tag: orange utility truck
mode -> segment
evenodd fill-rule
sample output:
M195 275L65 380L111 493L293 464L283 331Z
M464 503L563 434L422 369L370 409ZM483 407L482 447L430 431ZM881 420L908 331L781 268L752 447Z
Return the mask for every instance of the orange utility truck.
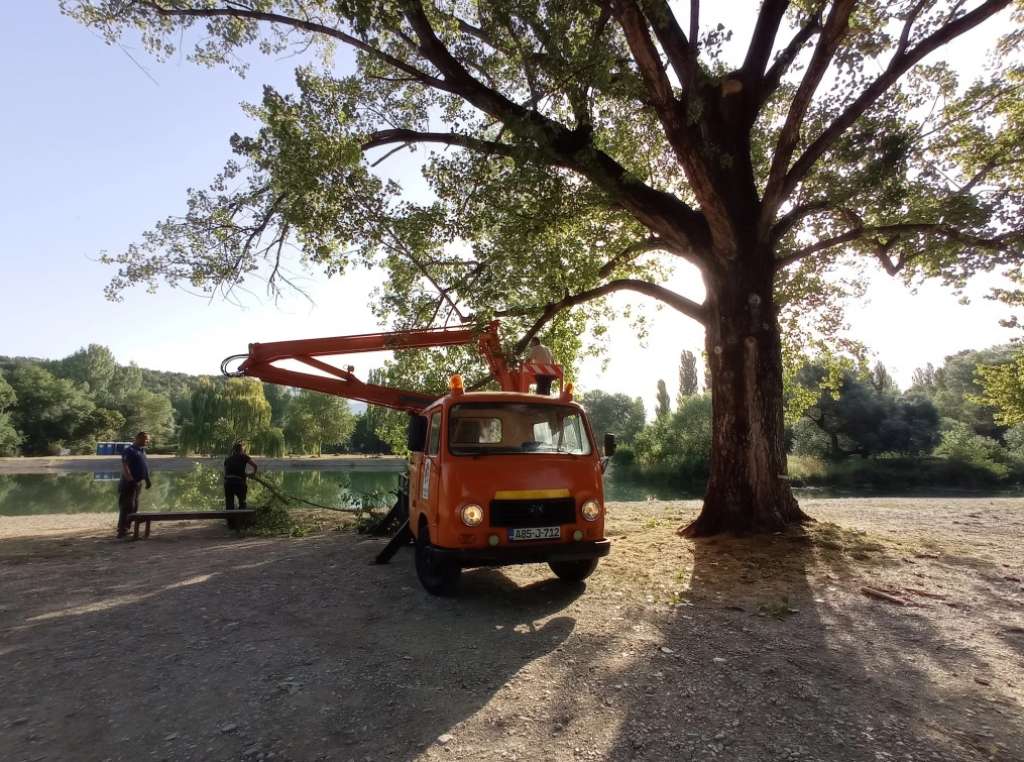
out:
M496 321L483 328L430 329L249 345L249 354L226 359L222 369L226 374L253 376L269 382L305 388L406 411L410 414L408 434L409 466L396 504L384 522L398 530L376 560L384 564L401 546L414 542L416 574L426 590L440 596L456 592L462 568L546 562L559 578L576 583L589 576L611 547L604 535L603 471L615 448L615 436L607 434L600 452L583 408L572 400L572 385L565 383L560 365L509 364L502 350ZM320 357L372 351L475 344L484 356L501 391L466 392L461 376L453 375L448 393L441 397L361 382L351 371L326 364ZM559 382L558 397L530 393L537 375L554 376ZM274 364L294 360L320 372L315 374ZM228 365L241 358L237 371L229 372Z

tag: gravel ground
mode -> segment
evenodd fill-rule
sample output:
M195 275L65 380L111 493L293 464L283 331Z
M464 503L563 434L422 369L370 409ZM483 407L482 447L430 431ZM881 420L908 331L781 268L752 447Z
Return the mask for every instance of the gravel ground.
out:
M118 543L109 538L111 515L0 517L0 760L757 760L1024 760L1024 549L1024 499L853 499L803 501L819 522L803 532L753 539L681 540L673 531L697 510L696 502L610 504L608 532L614 549L585 587L565 587L539 566L466 572L459 599L432 599L416 583L408 550L384 567L368 566L381 543L341 531L297 539L237 539L224 529L204 524L158 524L149 541ZM866 587L892 597L892 601L863 594Z

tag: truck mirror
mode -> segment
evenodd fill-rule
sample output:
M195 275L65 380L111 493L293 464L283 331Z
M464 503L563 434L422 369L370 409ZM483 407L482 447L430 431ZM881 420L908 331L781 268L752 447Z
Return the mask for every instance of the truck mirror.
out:
M604 456L610 457L614 455L617 447L616 436L611 433L605 433L604 438Z
M425 448L428 425L428 420L425 416L419 415L411 415L409 421L407 432L407 445L409 450L413 452L422 452Z

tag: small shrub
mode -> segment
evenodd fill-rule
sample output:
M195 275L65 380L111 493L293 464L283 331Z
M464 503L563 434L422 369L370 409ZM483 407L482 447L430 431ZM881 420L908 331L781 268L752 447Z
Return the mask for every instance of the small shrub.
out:
M246 533L261 536L278 536L282 535L293 536L298 526L285 504L275 497L270 496L269 500L255 507L254 519L252 525L246 528Z
M807 483L820 482L826 479L828 472L828 465L823 458L809 455L791 455L788 459L788 474L792 480Z
M636 455L634 449L628 445L619 445L613 457L614 464L620 467L627 468L633 466L636 461Z
M998 477L1006 477L1010 471L1007 465L1009 459L1008 454L995 439L976 434L967 424L958 422L942 433L941 441L935 449L935 455L942 456L953 462L967 464L987 470Z

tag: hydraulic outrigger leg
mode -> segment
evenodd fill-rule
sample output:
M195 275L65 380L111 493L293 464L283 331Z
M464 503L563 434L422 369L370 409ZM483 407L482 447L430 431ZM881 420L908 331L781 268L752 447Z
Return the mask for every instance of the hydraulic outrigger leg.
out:
M375 558L374 564L385 564L403 547L412 543L413 539L409 526L408 481L404 474L400 479L400 483L396 501L389 513L371 530L371 534L380 536L387 535L397 523L397 530L388 543Z
M401 525L397 533L391 539L385 547L375 558L375 564L385 564L403 547L412 543L413 537L409 525L408 518Z

